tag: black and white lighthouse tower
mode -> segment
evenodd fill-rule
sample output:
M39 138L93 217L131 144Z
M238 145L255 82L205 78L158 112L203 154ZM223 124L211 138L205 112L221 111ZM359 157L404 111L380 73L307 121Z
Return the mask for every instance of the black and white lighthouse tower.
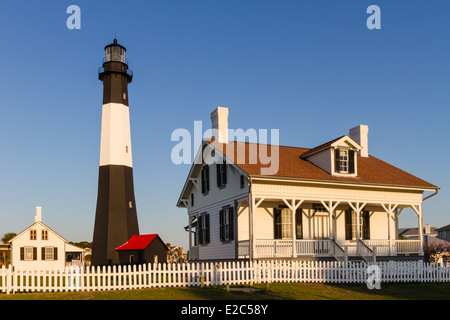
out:
M106 55L102 66L99 70L99 78L104 84L103 98L100 153L100 160L97 204L93 240L91 264L95 266L104 265L119 264L118 255L114 249L127 242L134 235L138 235L139 231L134 191L129 106L128 85L132 80L133 74L128 68L128 63L125 57L126 47L120 46L115 38L113 43L105 47Z

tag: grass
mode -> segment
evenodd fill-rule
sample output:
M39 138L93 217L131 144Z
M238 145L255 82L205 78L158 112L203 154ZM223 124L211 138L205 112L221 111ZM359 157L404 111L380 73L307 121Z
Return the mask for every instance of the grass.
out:
M256 285L251 288L260 290L249 290L245 287L234 286L227 292L224 287L216 287L166 288L157 288L137 290L115 291L73 292L32 293L0 294L0 300L204 300L321 300L450 300L450 283L382 283L380 290L369 290L365 284L341 284L337 285L306 283L274 283L269 285L267 291L264 285Z

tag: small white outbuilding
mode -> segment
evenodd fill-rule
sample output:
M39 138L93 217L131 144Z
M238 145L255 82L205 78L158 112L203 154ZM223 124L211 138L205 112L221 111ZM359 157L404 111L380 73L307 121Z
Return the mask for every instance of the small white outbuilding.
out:
M11 257L11 264L14 268L22 270L63 270L68 266L82 266L84 258L84 249L74 246L67 240L50 228L42 222L42 208L37 206L36 211L35 222L15 237L9 241Z

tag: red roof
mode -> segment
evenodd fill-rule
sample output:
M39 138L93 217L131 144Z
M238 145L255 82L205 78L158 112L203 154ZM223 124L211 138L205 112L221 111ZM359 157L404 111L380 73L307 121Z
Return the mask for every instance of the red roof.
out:
M120 246L115 249L116 251L135 250L143 250L148 247L148 246L155 238L159 238L166 248L168 248L167 247L158 234L151 234L147 235L135 235L126 243Z

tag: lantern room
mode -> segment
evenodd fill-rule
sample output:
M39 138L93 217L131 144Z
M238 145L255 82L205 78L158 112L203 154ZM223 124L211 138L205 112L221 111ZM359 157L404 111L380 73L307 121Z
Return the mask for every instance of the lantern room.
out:
M111 61L117 62L121 62L125 64L127 64L126 57L125 59L126 52L126 48L117 43L117 38L116 40L115 38L113 43L105 47L105 62L113 62Z

